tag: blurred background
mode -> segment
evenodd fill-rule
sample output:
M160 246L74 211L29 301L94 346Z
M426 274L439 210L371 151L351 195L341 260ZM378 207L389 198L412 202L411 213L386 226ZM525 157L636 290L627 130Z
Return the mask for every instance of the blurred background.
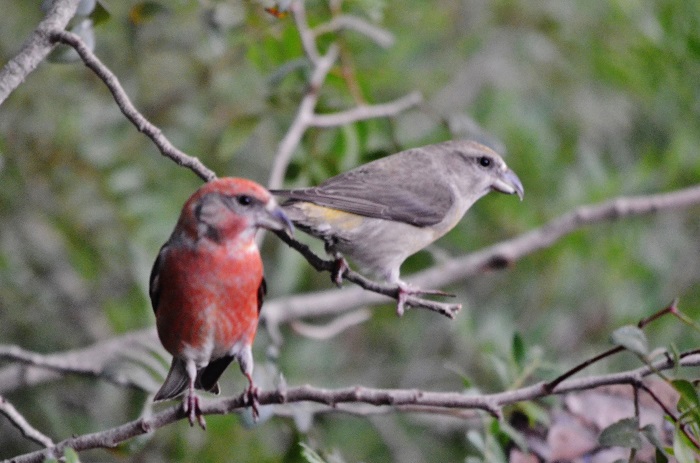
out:
M455 0L389 2L385 0L306 1L308 21L314 27L341 13L355 15L393 35L393 44L383 47L354 31L324 34L317 40L322 53L331 42L339 42L342 57L321 89L318 112L340 111L362 102L378 104L418 90L426 102L397 116L306 132L286 176L286 186L309 185L364 162L408 148L459 137L475 138L501 152L525 185L525 201L491 194L476 204L453 232L403 265L402 276L533 229L577 206L621 196L665 192L700 183L700 3L681 0L591 2L587 1ZM31 74L0 108L0 342L43 353L79 348L155 324L147 294L148 276L159 247L168 238L184 201L202 182L197 176L167 159L123 117L103 83L82 64L56 54ZM696 319L700 310L700 211L698 207L589 226L503 270L484 274L447 288L465 306L454 321L419 309L397 319L392 302L372 309L368 320L326 340L310 339L288 325L282 326L283 343L276 347L262 326L254 347L260 381L272 388L280 371L289 385L350 386L493 392L552 377L608 347L612 330L651 314L679 296L681 309ZM134 103L179 149L198 157L220 176L244 176L266 184L278 145L297 112L310 72L292 16L275 17L264 10L273 4L233 1L99 1L102 13L88 29L94 35L96 55L115 72ZM286 417L273 417L254 425L237 415L208 417L207 433L179 422L113 450L81 453L83 461L304 461L300 441L335 461L455 461L479 455L470 433L487 429L488 420L465 420L398 413L366 417L338 414L310 415L301 404ZM26 388L7 381L0 390L29 421L56 440L117 425L149 412L149 393L92 378L66 376ZM332 287L327 274L317 274L300 257L269 235L264 248L269 300ZM0 21L0 62L7 62L44 16L37 2L8 1ZM167 370L168 356L156 347L136 349L128 369L145 388L155 388ZM698 333L669 317L646 329L652 346L698 347ZM38 449L0 418L0 459ZM593 366L587 374L609 372L640 365L629 353ZM224 375L224 394L240 394L246 383L236 366Z

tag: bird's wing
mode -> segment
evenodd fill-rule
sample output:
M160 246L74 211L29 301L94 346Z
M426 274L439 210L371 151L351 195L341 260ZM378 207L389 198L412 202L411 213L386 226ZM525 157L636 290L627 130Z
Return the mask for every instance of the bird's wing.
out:
M160 285L160 274L163 263L164 256L168 249L169 242L166 242L161 248L152 268L149 280L149 294L154 312L157 312L161 288Z
M265 278L263 277L258 288L257 296L258 310L258 315L259 315L262 308L263 302L263 300L267 293L267 286Z
M452 192L443 179L436 175L431 165L397 166L397 162L379 163L375 161L334 177L315 187L287 190L271 190L274 194L288 198L292 201L303 201L364 216L402 222L420 227L431 226L443 220L454 201ZM412 157L405 161L416 161ZM378 161L391 160L387 158ZM402 161L398 159L391 161Z

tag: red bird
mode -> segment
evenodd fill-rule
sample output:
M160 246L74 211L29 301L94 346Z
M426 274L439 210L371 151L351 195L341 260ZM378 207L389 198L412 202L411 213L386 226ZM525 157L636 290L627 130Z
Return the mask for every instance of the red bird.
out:
M149 293L154 310L159 337L165 349L173 355L171 367L163 385L155 396L154 401L170 399L186 392L182 407L192 426L195 419L205 428L195 389L219 393L218 379L234 358L249 381L247 393L254 415L257 415L257 390L252 380L253 360L251 348L256 332L259 314L265 290L262 260L254 238L258 228L292 231L292 224L265 188L250 180L238 178L223 178L209 182L196 191L184 205L178 222L171 236L161 249L151 272Z

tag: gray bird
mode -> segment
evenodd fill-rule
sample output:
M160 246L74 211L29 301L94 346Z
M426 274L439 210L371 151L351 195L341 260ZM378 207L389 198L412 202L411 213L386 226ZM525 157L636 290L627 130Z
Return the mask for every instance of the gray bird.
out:
M281 207L298 229L325 241L327 252L339 259L335 282L340 283L345 262L341 257L349 257L365 271L399 287L397 312L401 315L407 295L414 294L439 294L439 292L422 290L411 287L400 279L400 267L406 258L424 248L451 230L477 200L491 191L517 195L522 201L524 192L521 181L496 152L476 142L459 140L414 148L379 159L333 177L314 187L285 190L270 190L274 194L288 199Z

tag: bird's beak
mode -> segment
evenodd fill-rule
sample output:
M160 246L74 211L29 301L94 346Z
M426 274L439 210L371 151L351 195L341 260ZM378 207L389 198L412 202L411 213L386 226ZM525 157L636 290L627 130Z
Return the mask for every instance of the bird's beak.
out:
M492 189L499 192L507 194L517 194L520 200L522 201L524 196L524 189L519 177L509 168L499 174L492 185Z
M293 236L294 230L293 224L274 199L271 199L266 206L263 213L258 220L258 226L264 228L275 231L284 230L290 237Z

